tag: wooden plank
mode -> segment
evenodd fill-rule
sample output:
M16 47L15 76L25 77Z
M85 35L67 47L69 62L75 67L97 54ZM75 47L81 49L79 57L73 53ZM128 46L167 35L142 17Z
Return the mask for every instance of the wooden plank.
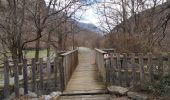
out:
M152 57L152 53L148 53L148 64L149 72L150 82L153 82L154 81L153 70Z
M160 80L162 80L164 72L163 71L163 58L161 54L158 61L159 62L158 71L158 75Z
M125 53L124 52L123 57L124 55L123 66L125 70L125 76L126 86L128 87L129 86L129 82L128 71L128 67L127 58L127 54Z
M34 57L32 60L32 92L35 92L36 90L36 65L35 61L36 61Z
M121 65L120 58L120 54L118 53L116 53L117 59L117 63L118 71L118 75L119 85L123 86L122 85L122 77L121 74L122 76L121 69Z
M63 58L61 57L59 57L59 63L58 67L60 72L59 71L60 75L60 87L61 91L64 91L65 86L64 77L64 71L63 62Z
M51 72L51 68L50 57L47 57L47 75L48 79L47 84L51 84L50 83L51 79L50 81ZM47 87L48 89L48 86Z
M16 98L20 97L19 96L19 80L18 67L18 60L14 60L14 68L13 66L14 74L14 90Z
M28 73L27 68L27 59L24 59L23 62L23 73L24 87L24 94L28 94L28 78L27 71Z
M102 54L106 54L108 53L104 51L99 49L95 48L96 51Z
M71 79L68 84L65 91L63 92L67 91L71 92L76 91L87 91L98 90L105 89L105 86L103 82L101 77L99 75L99 71L98 73L97 66L93 63L95 63L95 58L94 53L95 53L94 51L89 49L83 50L80 49L79 52L79 63L71 78Z
M136 67L134 63L135 63L135 58L134 60L135 54L133 52L131 55L131 60L132 72L132 86L135 86L136 82Z
M141 52L139 55L139 59L140 73L140 80L142 86L145 81L144 67L144 65L143 54Z
M168 60L169 72L169 76L170 74L170 51L168 54Z
M5 98L9 96L10 92L9 81L9 65L8 60L5 60L4 69L4 96Z
M116 65L116 61L117 60L113 59L113 53L111 53L111 59L110 57L111 61L111 67L110 72L111 70L111 82L113 86L115 82L115 76L116 78L115 71L115 65L116 67L115 63Z
M55 57L54 60L54 79L55 77L54 81L55 87L57 91L58 81L58 76L57 78L58 72L58 63L59 63L57 58L59 57Z
M41 57L40 59L39 63L40 62L39 66L40 70L40 89L41 93L44 93L44 81L43 76L44 78L43 73L43 59Z
M61 54L61 56L66 56L73 53L73 52L77 52L79 50L77 49L74 50Z
M110 74L110 71L111 67L110 69L111 65L110 63L111 61L112 60L108 59L106 60L105 61L106 66L105 64L106 72L106 86L110 84L110 76L111 78Z

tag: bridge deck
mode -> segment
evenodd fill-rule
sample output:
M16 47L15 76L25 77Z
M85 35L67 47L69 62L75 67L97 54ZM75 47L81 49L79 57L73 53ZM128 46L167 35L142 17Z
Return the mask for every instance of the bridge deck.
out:
M98 76L99 76L97 71L97 67L95 65L95 52L93 50L86 48L81 47L80 49L79 47L79 63L72 76L66 88L65 92L75 93L76 92L82 93L83 91L87 93L88 92L100 91L104 89L105 88L104 85L101 80Z

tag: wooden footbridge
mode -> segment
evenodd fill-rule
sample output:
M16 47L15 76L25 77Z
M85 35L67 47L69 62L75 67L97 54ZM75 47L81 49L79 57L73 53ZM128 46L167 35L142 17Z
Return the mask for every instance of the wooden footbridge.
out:
M43 94L47 94L53 91L61 91L62 93L60 100L79 100L83 99L92 100L109 100L109 94L108 96L107 86L114 85L119 85L127 87L132 86L136 84L142 84L146 81L153 82L155 80L154 76L156 75L159 77L156 79L160 79L166 74L170 73L170 59L170 55L165 57L152 55L151 53L145 55L140 53L140 54L113 53L113 50L108 49L104 50L97 49L93 50L88 48L83 47L79 47L78 49L64 53L59 56L52 59L48 58L44 63L42 59L36 62L35 59L31 59L31 63L25 59L21 64L16 61L12 64L5 62L3 69L4 73L4 81L0 83L1 95L0 99L7 97L14 91L16 97L20 97L19 88L24 87L24 94L28 94L28 90L34 92L39 96ZM19 76L19 68L22 68L23 74ZM165 67L169 72L164 72ZM167 62L165 66L163 62Z

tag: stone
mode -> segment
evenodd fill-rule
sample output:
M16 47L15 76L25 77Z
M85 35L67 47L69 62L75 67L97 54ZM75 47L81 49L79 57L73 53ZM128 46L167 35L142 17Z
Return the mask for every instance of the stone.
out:
M38 95L32 92L28 91L27 97L28 96L32 98L36 98L37 96Z
M148 96L145 94L134 92L128 92L127 94L129 98L137 100L148 100Z
M22 95L23 97L24 93L24 88L19 88L19 95L21 96Z
M107 87L108 91L112 94L122 95L126 95L126 93L130 90L128 89L123 87L117 86L109 86L111 87Z
M50 94L52 97L59 96L61 95L61 92L53 92Z
M51 100L53 98L49 95L44 95L44 99L47 100Z

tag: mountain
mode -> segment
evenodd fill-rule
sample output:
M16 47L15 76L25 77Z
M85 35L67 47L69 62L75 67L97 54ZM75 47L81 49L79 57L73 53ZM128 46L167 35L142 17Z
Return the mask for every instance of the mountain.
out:
M82 29L87 30L93 32L102 34L102 30L98 28L98 27L93 24L89 23L77 22L77 25Z

